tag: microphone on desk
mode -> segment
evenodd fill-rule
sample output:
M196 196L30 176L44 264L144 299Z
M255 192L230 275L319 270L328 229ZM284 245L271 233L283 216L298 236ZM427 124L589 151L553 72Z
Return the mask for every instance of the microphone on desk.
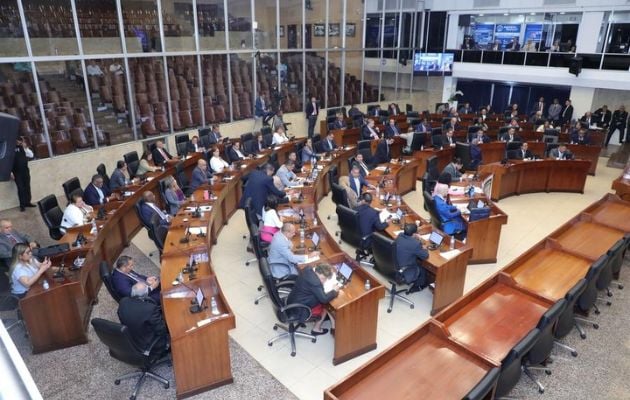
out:
M191 213L191 217L194 218L200 218L201 216L201 211L200 207L198 203L193 203L195 204L195 208L193 212Z
M190 239L190 230L188 225L186 228L184 237L183 237L178 241L182 244L184 244L189 243Z
M101 220L105 219L105 211L104 206L102 206L98 209L97 216L97 220Z
M62 280L65 276L64 272L65 266L65 258L67 253L63 255L60 266L59 270L53 274L53 279L57 279L61 278Z
M198 313L207 308L207 306L203 306L203 302L202 300L202 304L198 304L196 297L198 292L186 284L184 283L183 279L179 275L176 279L177 282L182 285L193 293L195 296L191 302L191 306L189 309L191 313ZM201 290L200 287L199 290Z

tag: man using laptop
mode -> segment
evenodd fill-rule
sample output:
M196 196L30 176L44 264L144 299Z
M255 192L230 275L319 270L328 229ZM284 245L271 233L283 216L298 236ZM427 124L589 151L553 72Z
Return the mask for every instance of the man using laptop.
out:
M404 278L404 282L413 282L412 286L409 288L408 293L413 293L424 289L427 285L426 273L425 269L418 265L418 260L426 260L429 256L429 252L423 248L420 241L420 237L417 233L417 226L414 224L405 224L403 231L395 240L396 246L396 255L398 266Z
M309 254L299 255L294 253L292 249L293 248L292 239L296 233L296 228L294 224L290 223L284 223L280 231L275 233L268 250L268 260L272 274L276 279L280 279L290 275L298 275L296 264L306 262L309 257L318 257L320 252L314 251Z
M460 235L460 239L466 236L466 227L464 221L458 208L446 202L446 197L448 193L448 186L444 186L436 187L436 193L433 198L434 198L436 210L442 224L442 230L449 235Z

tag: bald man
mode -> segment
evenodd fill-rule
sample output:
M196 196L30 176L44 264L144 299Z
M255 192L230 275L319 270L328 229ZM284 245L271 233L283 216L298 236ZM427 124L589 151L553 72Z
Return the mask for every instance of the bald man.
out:
M190 188L191 192L195 190L199 187L205 185L211 184L212 174L209 170L207 164L206 160L200 158L197 163L197 167L193 170L190 184Z

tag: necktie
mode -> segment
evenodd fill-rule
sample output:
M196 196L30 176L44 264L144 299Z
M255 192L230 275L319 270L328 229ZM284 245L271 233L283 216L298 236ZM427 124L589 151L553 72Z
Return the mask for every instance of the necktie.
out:
M166 216L158 207L151 203L146 203L148 204L156 211L162 220L168 219L166 217Z
M14 245L19 242L18 241L16 237L10 233L6 234L8 238L12 245Z
M162 148L158 148L160 153L166 161L167 160L169 159L168 157Z

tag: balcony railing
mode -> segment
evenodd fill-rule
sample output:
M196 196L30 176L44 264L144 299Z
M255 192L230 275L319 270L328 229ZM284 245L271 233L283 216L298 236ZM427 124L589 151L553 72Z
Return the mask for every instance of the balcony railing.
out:
M531 66L548 67L563 67L568 68L572 59L577 56L583 58L582 67L584 69L615 70L630 71L630 54L606 53L579 53L545 52L503 51L477 50L448 50L446 51L454 53L454 62L461 62L491 64Z

